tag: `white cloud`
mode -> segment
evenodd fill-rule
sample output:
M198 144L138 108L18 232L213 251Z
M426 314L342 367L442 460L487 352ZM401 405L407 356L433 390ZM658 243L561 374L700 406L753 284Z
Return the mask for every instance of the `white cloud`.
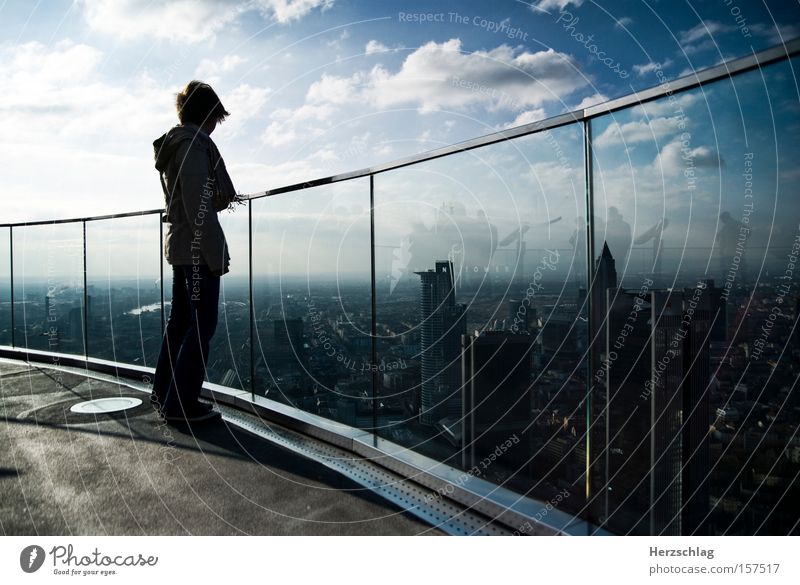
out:
M91 75L104 56L98 49L84 44L75 44L69 41L61 41L51 51L47 51L45 46L37 42L31 42L4 49L0 67L6 87L0 98L7 106L15 97L23 100L19 105L24 107L26 103L36 103L42 99L47 101L54 98L49 95L36 95L39 91L55 89L57 84L65 82L83 81ZM30 102L25 97L33 98Z
M614 26L617 29L623 30L629 27L634 22L632 18L627 16L619 18L615 23Z
M523 112L516 116L514 120L503 127L505 128L511 128L534 122L547 118L545 110L541 108L536 108L538 109L528 110Z
M561 11L565 10L568 6L573 5L578 8L583 4L583 0L539 0L536 4L531 4L531 8L535 11L538 10L548 12L551 10L557 10Z
M318 168L308 160L292 160L275 164L227 162L227 166L237 190L244 193L255 193L299 182L308 180L319 175Z
M665 69L673 64L672 60L668 58L662 63L652 61L644 64L634 65L633 68L636 74L640 76L644 76L648 74L656 71Z
M665 145L656 158L654 162L655 167L663 171L664 175L671 176L681 174L685 169L702 168L717 168L725 164L718 152L707 147L703 146L684 148L680 140L675 140Z
M100 50L85 44L77 44L65 39L51 48L36 42L0 49L0 77L4 90L0 96L0 111L13 112L13 116L5 116L4 135L19 141L43 139L47 143L61 139L75 143L87 137L103 137L107 140L128 132L130 137L137 137L153 128L152 124L163 124L166 116L174 116L172 88L158 88L146 75L131 79L127 85L110 85L101 78L98 72L105 57Z
M549 49L533 53L501 45L489 51L463 52L460 39L451 39L443 43L429 42L408 56L396 74L380 66L373 67L363 96L373 107L382 108L415 103L423 113L441 109L463 109L473 105L481 105L490 109L511 109L529 106L539 107L546 102L559 101L587 83L574 62L568 55Z
M373 150L377 156L385 158L391 156L394 152L393 146L386 144L382 144L384 145L376 146Z
M329 104L316 105L310 104L305 104L297 109L282 108L274 111L271 116L272 121L265 131L262 138L264 142L273 146L282 146L291 143L300 138L309 138L321 135L323 131L318 124L308 127L301 132L299 127L308 122L320 122L328 119L334 110Z
M587 83L570 58L551 49L535 53L502 45L492 50L469 53L461 51L461 40L453 39L443 43L429 42L408 56L396 72L379 65L369 71L357 72L348 77L324 74L308 88L304 103L296 109L282 109L273 113L263 137L271 145L286 145L298 140L318 137L326 131L333 112L348 108L358 108L358 116L367 108L379 111L406 105L416 106L423 113L430 113L439 109L463 111L475 108L491 111L514 112L518 119L511 124L521 124L545 117L545 105L562 99Z
M285 23L301 18L317 7L321 7L322 10L326 10L334 5L334 0L256 0L255 4L257 5L262 13L266 15L272 14L278 22Z
M195 77L209 83L213 83L219 80L222 74L229 73L233 71L240 65L247 62L247 58L242 57L238 55L233 54L224 56L221 60L215 60L204 58L196 68Z
M174 93L180 88L158 85L145 74L134 76L120 83L111 83L100 74L106 55L95 47L66 40L50 47L36 42L0 48L0 83L4 89L0 96L0 112L4 120L0 141L6 167L3 181L26 205L5 212L8 221L81 216L157 207L164 203L152 159L152 141L177 121L174 106ZM43 196L52 193L56 183L59 197Z
M216 132L215 137L220 136L231 138L248 125L251 120L257 118L266 103L271 92L271 88L249 86L251 85L243 83L220 96L223 103L231 115L219 128Z
M226 93L224 102L227 109L232 112L232 117L237 114L240 119L247 119L251 118L258 113L266 102L268 96L272 91L268 88L250 86L249 84L244 83L239 85L231 91Z
M692 28L679 33L679 40L682 45L687 45L700 40L706 40L706 37L711 37L733 31L737 28L732 25L725 25L718 21L709 20L700 23Z
M220 29L232 27L243 13L256 10L266 17L283 24L300 18L319 6L324 10L333 4L333 0L255 0L246 2L239 0L218 1L214 0L174 0L167 2L154 2L150 0L78 0L90 29L126 40L143 37L193 43L212 38Z
M357 73L352 76L347 78L324 74L320 80L313 83L309 88L306 97L307 102L313 104L343 104L351 100L358 91L363 79L361 74Z
M333 50L338 51L342 49L342 42L350 38L350 33L348 29L344 29L337 37L327 42L326 41L326 46Z
M583 98L581 102L572 108L570 110L580 110L601 103L608 101L610 99L605 95L599 92L592 95Z
M706 89L703 93L692 91L682 93L676 96L674 94L671 99L659 99L635 106L631 110L632 115L652 118L679 115L683 112L684 116L691 107L707 99L714 89Z
M648 121L644 120L636 120L624 123L613 122L598 136L594 142L596 146L603 147L622 145L628 146L645 141L656 141L665 136L673 134L678 128L678 118L653 118Z
M215 32L235 21L242 11L242 5L237 2L221 3L210 0L179 0L172 2L152 2L148 0L79 0L87 23L92 30L112 35L123 40L146 37L172 40L176 42L197 42L212 37Z
M369 55L370 54L384 52L389 50L387 46L380 42L376 40L370 40L365 47L365 53Z
M769 25L758 23L749 27L751 31L758 36L767 38L771 44L780 44L800 36L800 27L793 24L788 25L784 24Z
M725 164L717 152L706 146L689 146L684 152L680 139L669 139L651 161L632 165L627 160L615 167L600 165L596 170L597 200L604 201L606 206L613 205L623 210L627 209L641 220L640 228L634 227L635 232L641 233L666 213L670 216L670 222L674 228L687 225L689 208L714 192L718 186L718 167ZM687 170L691 172L691 180L695 182L695 190L691 193L687 187L690 180L686 174ZM630 199L631 193L635 195L634 201Z

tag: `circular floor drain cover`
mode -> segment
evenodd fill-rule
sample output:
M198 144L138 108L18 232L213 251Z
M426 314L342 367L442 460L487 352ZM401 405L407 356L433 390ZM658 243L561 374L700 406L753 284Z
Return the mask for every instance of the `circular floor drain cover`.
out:
M141 399L129 397L110 397L77 403L70 408L71 412L82 414L100 414L117 412L137 407L143 403Z

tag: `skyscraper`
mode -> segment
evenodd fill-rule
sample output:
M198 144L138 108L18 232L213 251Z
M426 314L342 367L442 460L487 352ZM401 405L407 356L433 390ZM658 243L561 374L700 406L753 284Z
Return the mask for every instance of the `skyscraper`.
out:
M420 422L432 425L446 417L460 417L461 412L460 395L460 336L466 332L466 307L462 304L456 304L452 261L436 261L435 268L414 273L420 276L421 365L422 387L420 415Z
M617 288L617 274L614 259L606 242L604 242L600 256L595 261L595 272L588 293L591 308L590 317L591 369L593 376L590 388L591 417L593 421L590 431L591 438L589 442L591 482L597 485L606 485L606 468L608 453L606 452L607 436L608 400L606 380L598 380L596 373L601 371L607 347L606 333L608 314L606 290ZM606 514L605 495L589 501L590 510L589 514L594 520L600 522ZM614 294L607 298L614 299Z
M650 292L651 356L650 376L649 417L651 429L650 440L649 509L649 534L681 535L682 479L682 436L683 392L691 392L691 381L688 373L684 368L686 364L686 336L692 328L692 323L687 324L688 330L683 330L682 294L678 292L659 290Z
M606 523L612 530L634 534L703 534L709 504L707 473L709 462L709 393L710 359L708 349L710 302L702 287L681 291L650 290L645 296L616 289L607 290L609 316L606 340L606 377L605 482L603 486Z
M491 453L497 446L514 435L521 441L520 449L504 455L503 466L516 469L526 464L530 456L525 429L530 427L532 399L531 369L531 353L533 346L533 337L527 334L517 334L506 331L485 331L462 336L462 408L464 448L462 462L464 469L469 469Z
M715 288L713 281L706 281L705 289L685 289L683 302L684 320L688 315L688 310L693 310L689 331L684 341L683 364L684 379L681 396L682 402L682 495L681 530L682 534L708 535L708 514L710 507L710 493L709 476L711 468L710 452L711 392L709 386L711 375L710 342L715 341L715 336L724 342L726 331L718 329L720 322L725 323L726 301L721 295L721 289ZM697 301L695 307L690 306L696 297Z
M596 345L601 351L605 349L604 345L605 335L605 322L608 308L606 290L617 287L617 273L615 265L615 260L610 251L608 245L604 243L601 254L596 261L595 275L591 284L592 322L592 330L595 335Z

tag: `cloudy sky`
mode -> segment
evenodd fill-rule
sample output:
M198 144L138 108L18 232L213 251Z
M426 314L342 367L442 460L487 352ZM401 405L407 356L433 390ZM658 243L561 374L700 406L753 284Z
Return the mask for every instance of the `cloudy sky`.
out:
M798 37L799 8L795 2L593 2L589 0L478 1L234 0L89 0L33 2L11 0L0 5L0 109L4 113L0 142L3 154L3 222L93 215L162 207L162 195L152 160L152 141L176 122L173 96L189 79L198 78L214 85L232 115L214 134L239 192L250 193L386 161L550 116L658 84L658 72L673 78ZM611 128L599 138L609 147L619 141L620 128ZM624 131L636 132L634 119Z

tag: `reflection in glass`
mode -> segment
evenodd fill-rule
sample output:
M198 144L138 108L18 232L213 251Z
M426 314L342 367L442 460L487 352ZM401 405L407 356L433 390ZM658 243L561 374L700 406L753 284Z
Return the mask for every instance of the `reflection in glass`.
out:
M210 343L206 377L208 381L229 387L250 390L250 345L249 266L248 213L244 206L238 206L232 211L223 211L217 215L225 234L231 260L229 270L221 279L220 299L217 328Z
M585 225L582 127L573 125L376 175L375 179L376 306L378 357L382 370L377 391L379 435L522 494L550 499L562 493L564 509L580 510L585 486L585 356L588 329L585 317Z
M11 329L12 325L11 288L10 290L11 278L10 234L11 228L0 228L0 345L12 345L12 340Z
M355 427L372 427L371 317L369 187L368 179L359 179L298 192L252 200L253 228L253 302L255 322L255 394Z
M786 534L797 530L800 460L796 447L800 405L795 387L799 347L794 325L799 307L795 263L800 252L798 182L798 95L789 61L592 120L595 217L596 274L591 293L595 309L593 378L594 382L591 517L618 534Z
M86 222L86 239L88 319L88 347L90 356L136 365L155 367L161 340L161 306L159 272L159 214L144 215L91 221Z
M18 347L64 353L84 354L83 273L83 230L81 222L22 226L13 228L13 248L15 343Z

